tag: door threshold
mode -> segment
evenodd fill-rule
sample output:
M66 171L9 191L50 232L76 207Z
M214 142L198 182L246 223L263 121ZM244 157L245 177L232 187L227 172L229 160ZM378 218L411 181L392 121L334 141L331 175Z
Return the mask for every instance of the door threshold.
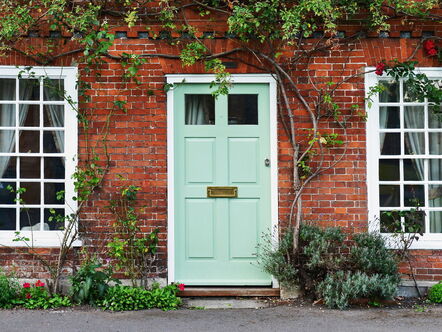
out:
M280 297L280 288L260 287L220 287L198 286L186 286L184 291L179 291L177 295L181 297L244 297Z

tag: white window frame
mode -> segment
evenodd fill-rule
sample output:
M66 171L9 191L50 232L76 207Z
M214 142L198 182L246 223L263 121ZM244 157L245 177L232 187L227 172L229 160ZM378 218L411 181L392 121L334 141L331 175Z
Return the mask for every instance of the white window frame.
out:
M58 157L65 157L65 214L75 213L77 209L77 202L72 199L75 195L74 188L74 180L70 177L75 171L77 164L78 132L78 127L77 114L75 109L66 99L62 102L65 108L65 148L64 153L55 155ZM26 243L19 241L13 241L16 235L16 231L12 231L0 230L0 246L21 247L31 246L34 247L59 247L63 238L64 231L60 230L58 231L54 230L48 231L41 230L37 231L20 231L20 235L32 239ZM76 85L77 79L77 67L31 67L30 72L33 78L47 77L53 79L64 79L64 89L73 102L77 104L78 96ZM0 66L0 78L12 78L17 79L20 72L23 78L30 77L24 67L10 66ZM24 154L17 151L14 153L3 153L3 155L22 156ZM43 105L41 101L26 101L26 103L32 104ZM16 107L18 113L19 95L17 91L15 103ZM81 241L76 239L73 244L75 246L81 246ZM42 152L38 153L34 153L29 156L43 156ZM43 127L43 123L40 123L40 131ZM43 209L46 205L39 204ZM6 101L4 102L0 101L0 103L11 103ZM39 94L42 95L42 89Z
M371 108L366 106L368 117L366 124L367 171L368 216L369 228L369 232L380 232L380 215L379 192L379 177L378 179L380 153L379 148L380 144L379 113L379 99L377 95L371 97L373 102ZM413 241L411 249L442 249L442 233L424 233L424 235L420 236L418 241ZM378 76L373 72L365 73L365 92L367 98L370 87L375 86L379 81L392 78L386 75ZM428 67L416 68L416 72L423 73L429 78L442 80L442 68ZM381 233L387 241L390 247L395 247L396 242L392 233ZM421 158L435 158L435 155L428 155L428 147L426 147L426 154ZM429 216L427 215L426 220L425 229L429 231ZM406 159L406 156L390 156L396 159ZM376 69L373 67L366 67L364 71L370 71ZM403 102L400 102L401 108L401 115L403 112ZM426 189L429 182L423 181ZM401 101L403 93L402 88L400 88ZM405 183L401 180L396 182L399 184ZM423 130L427 136L429 130ZM424 118L427 124L428 119ZM424 194L427 196L427 189ZM404 139L402 134L401 139Z

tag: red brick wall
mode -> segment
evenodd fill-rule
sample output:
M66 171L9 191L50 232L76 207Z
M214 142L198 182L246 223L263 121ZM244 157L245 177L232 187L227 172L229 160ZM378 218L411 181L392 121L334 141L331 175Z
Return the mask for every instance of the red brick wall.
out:
M107 207L109 200L123 183L116 175L120 175L142 188L139 194L140 206L145 207L142 217L144 221L143 229L147 231L158 226L160 230L160 251L161 261L157 274L165 277L167 254L167 195L166 98L164 90L165 73L204 73L201 65L183 68L179 60L170 60L156 57L148 59L139 72L140 85L121 79L123 72L119 63L109 59L101 66L101 77L97 78L93 73L86 75L80 63L79 67L84 79L91 84L90 94L91 102L80 102L80 107L91 113L90 144L100 141L102 127L109 111L114 108L113 100L125 100L128 113L118 112L112 118L108 137L111 168L101 188L87 205L81 219L84 243L89 252L101 253L111 231L112 216ZM342 226L349 232L367 231L366 145L365 122L355 117L348 127L346 140L349 144L346 156L338 165L321 175L308 186L303 197L304 219L325 226ZM306 98L310 99L317 93L309 81L309 75L319 84L331 80L340 81L343 77L362 72L365 66L374 66L379 60L397 58L404 61L411 54L423 31L434 31L437 36L442 34L440 26L409 27L398 25L391 30L390 38L371 37L343 45L339 48L314 57L296 67L293 76ZM287 136L279 122L278 133L279 182L279 219L282 226L286 223L292 198L291 151ZM111 53L178 53L178 47L168 45L166 41L136 38L139 31L145 31L144 27L136 27L129 30L117 27L114 31L126 31L129 39L117 39ZM15 266L20 276L26 277L45 278L47 274L35 258L19 249L2 248L0 252L1 266ZM415 252L418 279L435 280L442 279L442 251L420 250ZM356 77L340 87L336 92L336 99L344 113L349 111L352 104L364 105L364 77ZM0 65L38 65L33 61L17 53L12 53L8 56L0 59ZM292 94L290 98L296 111L296 128L309 128L308 116ZM209 41L209 46L214 53L224 51L236 46L234 41L221 38ZM52 65L64 66L75 65L79 54L58 58ZM238 66L232 73L253 73L259 71L256 67L238 62ZM424 57L421 50L416 54L421 66L438 66L436 62ZM32 44L36 49L44 47L46 40L42 31L43 38L28 38L26 42ZM323 131L343 133L329 121L323 120L320 125ZM85 157L85 134L80 132L79 143L80 160ZM67 35L60 43L60 50L76 49ZM326 155L326 165L332 163L341 149L337 148ZM38 249L42 254L55 258L56 249ZM259 65L252 55L239 55L245 62ZM411 31L413 38L399 38L401 31ZM345 27L346 35L356 31L356 27ZM211 22L206 31L216 30L216 23ZM217 30L215 36L224 36L224 31ZM308 39L306 47L317 40ZM103 158L103 150L97 149ZM406 272L405 264L401 269Z

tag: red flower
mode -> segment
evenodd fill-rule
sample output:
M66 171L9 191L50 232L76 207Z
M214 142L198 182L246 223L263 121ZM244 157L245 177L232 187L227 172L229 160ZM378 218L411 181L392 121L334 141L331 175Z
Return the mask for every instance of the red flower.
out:
M427 40L423 43L423 47L425 51L428 56L433 56L437 55L437 48L435 42L432 40Z
M379 62L376 66L375 74L378 75L382 75L386 67L386 64L383 62Z
M185 287L185 284L181 283L182 284L178 284L178 288L180 291L184 291Z
M23 288L30 288L31 287L30 283L24 283L23 286Z
M44 283L39 280L35 283L36 288L37 287L43 287L46 285Z
M31 299L31 297L32 297L30 293L26 293L26 297L25 295L26 299Z

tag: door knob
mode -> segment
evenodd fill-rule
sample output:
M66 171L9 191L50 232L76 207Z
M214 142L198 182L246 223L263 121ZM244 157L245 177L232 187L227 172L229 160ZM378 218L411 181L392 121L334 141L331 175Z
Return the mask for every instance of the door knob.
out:
M267 157L264 162L266 167L269 167L270 165L270 161Z

